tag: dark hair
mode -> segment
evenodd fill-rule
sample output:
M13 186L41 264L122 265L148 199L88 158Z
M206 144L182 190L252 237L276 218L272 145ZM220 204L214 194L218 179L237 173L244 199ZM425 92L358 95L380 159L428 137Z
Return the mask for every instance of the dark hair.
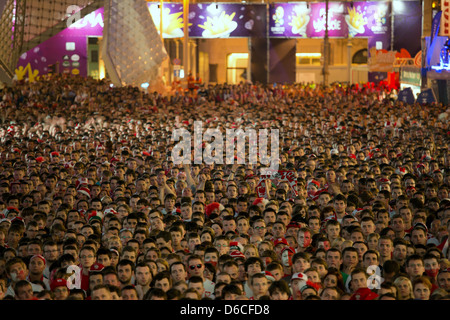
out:
M165 300L169 299L168 298L167 294L162 289L152 287L154 288L149 289L145 295L144 294L143 300L150 300L154 297L162 298Z
M242 293L241 288L235 284L233 284L229 283L231 284L226 284L222 289L222 297L225 297L226 294L232 294L241 295Z
M288 296L288 298L291 294L289 286L286 281L282 280L277 280L279 281L273 281L269 287L268 291L270 296L272 296L276 290L283 292L281 293L286 293Z

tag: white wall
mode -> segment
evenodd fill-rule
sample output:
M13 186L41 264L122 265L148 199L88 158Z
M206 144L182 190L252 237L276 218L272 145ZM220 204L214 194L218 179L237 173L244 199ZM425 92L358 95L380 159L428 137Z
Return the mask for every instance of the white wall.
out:
M208 54L209 64L218 64L218 83L222 83L226 82L226 78L227 58L228 54L233 53L248 53L248 38L234 38L232 39L203 39L199 41L199 50ZM200 76L206 81L209 81L209 72L210 71L206 70L205 74Z

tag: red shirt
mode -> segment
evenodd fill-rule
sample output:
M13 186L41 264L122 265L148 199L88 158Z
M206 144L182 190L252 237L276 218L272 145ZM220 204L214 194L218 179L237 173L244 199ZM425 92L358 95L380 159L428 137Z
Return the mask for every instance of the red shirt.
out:
M373 300L377 298L379 296L368 288L360 288L351 296L349 300Z

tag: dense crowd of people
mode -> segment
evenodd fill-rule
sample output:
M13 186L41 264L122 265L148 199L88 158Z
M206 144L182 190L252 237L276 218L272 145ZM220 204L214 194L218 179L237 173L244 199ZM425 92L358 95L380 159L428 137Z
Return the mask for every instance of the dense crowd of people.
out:
M450 198L449 107L438 103L409 105L397 100L395 91L381 84L347 85L336 83L329 86L301 84L271 86L252 83L200 85L198 89L161 94L132 87L114 87L108 82L60 74L31 83L21 82L0 90L1 123L0 134L0 300L178 300L182 299L209 300L425 300L450 299L450 254L448 239L450 228ZM248 160L249 147L256 141L245 138L245 159L235 156L234 162L199 163L194 157L195 148L192 140L190 163L178 163L172 152L178 143L173 134L177 128L194 133L194 122L202 121L202 130L218 129L223 133L232 129L279 129L277 175L265 176L259 150L256 164ZM201 151L208 150L211 141L202 141Z

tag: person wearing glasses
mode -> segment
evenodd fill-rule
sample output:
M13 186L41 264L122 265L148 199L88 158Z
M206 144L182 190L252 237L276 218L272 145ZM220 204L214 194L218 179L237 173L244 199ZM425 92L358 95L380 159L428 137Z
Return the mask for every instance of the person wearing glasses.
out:
M57 260L59 256L59 252L58 248L57 243L52 240L49 240L44 243L43 248L43 255L46 261L46 267L44 271L44 275L46 278L50 278L50 272L49 268L51 264Z
M264 220L265 219L259 218L255 220L254 220L252 224L253 235L259 235L263 240L266 233L266 224Z
M95 263L96 259L96 250L91 246L87 246L87 245L83 247L82 247L79 253L79 259L81 267L81 273L80 271L81 281L81 289L85 290L87 293L89 290L89 271L92 265Z
M189 279L192 277L201 277L203 281L203 289L204 287L203 297L208 297L214 299L214 291L215 283L208 279L205 279L204 274L205 266L202 257L198 255L193 254L187 258L188 273Z

